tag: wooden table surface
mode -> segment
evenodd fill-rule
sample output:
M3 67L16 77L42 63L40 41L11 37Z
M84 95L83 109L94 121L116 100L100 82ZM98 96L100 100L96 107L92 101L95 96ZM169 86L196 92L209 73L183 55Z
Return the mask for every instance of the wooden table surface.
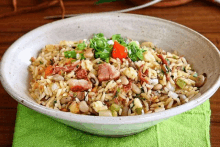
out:
M158 17L176 22L186 26L195 30L205 36L209 39L220 49L220 6L211 3L204 0L204 1L195 0L185 5L179 6L178 7L162 8L151 7L135 11L129 13L141 14ZM0 19L0 60L6 50L13 42L26 33L31 30L37 27L53 21L55 20L47 20L43 19L44 16L57 15L61 13L59 5L53 7L32 13L20 14L19 15ZM0 146L12 146L13 135L16 117L16 112L17 102L10 97L1 86L0 89L1 98L0 109ZM133 5L124 1L116 2L109 3L100 5L93 5L94 1L88 0L77 0L73 1L69 0L64 0L65 5L67 14L84 13L98 12L105 11L117 10L132 7ZM211 145L213 146L220 146L220 88L210 99L212 113L211 118L211 127L210 131ZM0 14L7 12L13 11L12 0L0 0ZM18 0L18 10L25 7L34 6L42 2L44 0Z

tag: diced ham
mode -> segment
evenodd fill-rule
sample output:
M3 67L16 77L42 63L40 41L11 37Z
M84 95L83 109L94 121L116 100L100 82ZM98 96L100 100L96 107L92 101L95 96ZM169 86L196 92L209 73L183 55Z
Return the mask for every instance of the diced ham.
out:
M121 73L117 70L116 69L114 66L106 63L99 65L98 74L98 79L101 83L101 81L114 80L118 78L119 78L120 74Z
M61 70L64 71L66 69L63 67L54 67L53 73L51 74L58 74Z
M70 79L69 81L68 79L68 83L70 87L70 89L74 92L81 92L92 88L92 83L88 81L83 79L79 80L75 79Z
M85 96L85 92L77 92L77 96L76 97L80 100L84 100Z
M80 61L77 61L72 64L64 67L58 67L60 66L54 67L53 74L56 74L60 72L60 71L67 72L76 71L79 67L80 66L76 66L80 64Z
M76 77L79 79L87 79L87 71L84 69L80 69L76 71Z

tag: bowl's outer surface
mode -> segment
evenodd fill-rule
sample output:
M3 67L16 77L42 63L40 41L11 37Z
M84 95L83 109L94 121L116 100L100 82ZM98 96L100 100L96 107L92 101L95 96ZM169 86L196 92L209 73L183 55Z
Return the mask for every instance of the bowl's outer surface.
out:
M220 82L220 54L218 50L208 39L196 32L186 27L172 22L157 18L131 14L112 13L110 14L99 14L83 15L54 22L38 28L28 33L19 39L7 50L2 59L1 66L1 81L5 89L15 100L32 109L56 119L59 121L74 127L91 133L103 135L126 135L136 133L145 129L163 120L191 109L199 105L204 102L213 95L215 91L219 88ZM100 33L100 32L104 33L107 38L116 33L140 41L148 41L152 42L159 47L165 50L170 51L177 50L180 55L184 55L189 62L199 74L206 73L208 76L206 84L201 89L201 96L192 100L188 103L166 111L144 115L124 117L107 117L87 116L68 113L47 108L36 103L30 96L28 90L29 81L28 80L29 73L28 72L29 61L32 56L36 57L41 49L48 44L58 44L60 40L78 40L91 37L95 33Z

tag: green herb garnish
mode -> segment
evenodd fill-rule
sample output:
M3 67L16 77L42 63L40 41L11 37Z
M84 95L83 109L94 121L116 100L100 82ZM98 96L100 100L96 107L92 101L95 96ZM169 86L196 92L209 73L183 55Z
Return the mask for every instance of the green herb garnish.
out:
M110 46L107 42L107 40L102 33L97 33L99 34L95 34L91 40L90 38L90 47L95 49L95 58L101 58L103 60L109 60L109 59L111 55L112 50L112 46Z
M40 60L40 64L43 64L42 60L41 62Z
M110 107L111 112L112 111L114 111L118 112L119 111L121 107L120 106L116 104L112 104Z
M76 58L76 53L73 49L73 51L68 51L64 52L64 56L67 58Z
M87 59L85 58L83 53L80 53L81 60L82 59Z
M130 59L131 57L132 62L133 61L143 60L143 50L139 48L137 44L135 43L137 42L130 42L127 47L128 51L128 55Z
M115 41L115 40L119 42L117 43L119 43L124 46L128 46L127 45L124 39L122 38L120 34L116 34L112 36L112 40Z
M77 60L71 60L71 63L75 62Z
M83 43L78 44L77 47L78 50L82 50L86 48L87 46L85 42L83 40Z

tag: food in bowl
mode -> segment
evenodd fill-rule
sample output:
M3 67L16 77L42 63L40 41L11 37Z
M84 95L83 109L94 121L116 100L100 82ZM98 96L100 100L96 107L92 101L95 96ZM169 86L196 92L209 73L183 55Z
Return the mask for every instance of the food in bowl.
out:
M198 75L183 56L179 56L176 51L173 53L167 52L157 47L152 42L144 42L140 45L138 41L135 41L129 38L124 38L119 34L113 35L109 40L101 33L95 35L90 40L70 41L62 41L57 45L47 45L36 58L32 57L29 69L32 75L30 92L30 94L35 101L41 105L54 109L67 112L71 112L77 114L107 116L130 116L163 111L180 105L186 103L192 98L200 95L199 88L204 85L206 77L203 75Z

